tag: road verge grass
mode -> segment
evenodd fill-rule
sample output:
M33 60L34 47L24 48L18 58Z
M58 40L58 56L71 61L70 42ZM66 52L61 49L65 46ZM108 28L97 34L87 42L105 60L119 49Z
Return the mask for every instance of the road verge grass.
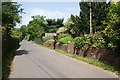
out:
M72 55L68 55L69 57L82 61L87 63L90 64L97 66L105 70L113 72L117 75L120 75L120 69L116 67L105 63L96 59L89 58L85 58L81 56L74 54L70 54ZM44 45L42 45L35 43L36 44L42 47L46 47L47 48L52 49L60 53L67 55L68 54L64 51L59 49L53 49L53 47L48 47Z
M86 62L86 63L94 65L99 67L105 70L107 70L113 72L117 75L119 75L120 73L120 69L114 66L112 66L108 64L98 60L97 59L85 58L84 57L73 54L69 56L78 60Z
M59 49L54 49L53 47L49 47L44 45L38 44L34 42L36 44L42 47L45 47L49 49L56 50L54 51L64 54L68 54L64 51Z

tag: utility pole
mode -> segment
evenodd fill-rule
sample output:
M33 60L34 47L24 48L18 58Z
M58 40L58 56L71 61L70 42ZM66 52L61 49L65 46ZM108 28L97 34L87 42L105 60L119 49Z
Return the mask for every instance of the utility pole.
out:
M94 34L93 33L92 22L92 1L90 0L89 4L90 10L90 35Z

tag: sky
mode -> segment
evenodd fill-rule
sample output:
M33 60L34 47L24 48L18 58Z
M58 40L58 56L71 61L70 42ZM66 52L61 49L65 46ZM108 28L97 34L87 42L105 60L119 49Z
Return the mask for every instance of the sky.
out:
M19 24L15 27L20 27L22 25L26 25L28 24L30 20L32 20L31 16L39 15L44 16L46 16L46 20L48 18L52 19L56 18L54 19L60 18L64 18L64 22L67 21L67 20L70 16L71 14L75 15L79 15L80 10L79 6L79 2L18 2L18 4L22 4L22 6L21 6L24 10L25 14L22 14L22 20L21 24Z
M61 0L63 1L59 0L48 0L50 1L46 0L38 0L40 1L36 0L16 0L18 3L19 4L23 5L21 6L24 10L25 14L22 14L22 20L21 24L17 24L16 28L17 27L21 27L22 25L26 25L28 24L30 20L32 20L31 16L39 15L44 16L46 16L46 18L54 19L55 17L55 19L60 18L64 18L64 22L67 21L67 20L70 16L71 14L75 15L79 15L80 11L80 9L79 4L80 0L68 0L70 1L66 0ZM107 2L110 1L112 0L107 0ZM116 1L120 1L120 0L114 0Z

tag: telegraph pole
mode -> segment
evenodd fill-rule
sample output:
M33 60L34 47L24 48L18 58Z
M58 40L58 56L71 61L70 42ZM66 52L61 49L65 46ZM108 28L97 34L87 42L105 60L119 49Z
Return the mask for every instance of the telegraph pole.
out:
M92 1L90 0L89 4L90 10L90 35L94 34L93 33L92 22Z

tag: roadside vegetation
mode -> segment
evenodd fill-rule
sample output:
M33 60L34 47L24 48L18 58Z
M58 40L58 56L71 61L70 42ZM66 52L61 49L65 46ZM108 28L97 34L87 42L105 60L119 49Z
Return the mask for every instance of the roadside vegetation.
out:
M47 19L46 16L42 15L36 15L31 16L32 20L26 25L22 25L21 28L15 28L16 24L21 22L21 18L20 14L24 13L22 8L20 7L23 6L15 2L2 2L2 27L2 37L2 59L3 63L2 67L3 67L2 71L3 71L2 77L7 79L10 71L10 65L13 58L15 54L15 50L19 47L19 42L22 40L34 41L37 43L42 44L46 42L50 42L51 43L54 41L52 36L46 36L45 33L59 33L58 39L58 43L62 44L66 44L69 41L75 42L74 47L78 48L82 47L86 49L91 48L98 48L109 49L115 51L115 56L116 56L120 57L120 49L119 51L120 45L120 1L116 2L118 3L110 2L109 3L103 2L92 2L92 28L93 30L91 35L90 30L90 6L88 2L79 2L80 10L81 10L79 15L80 16L71 14L71 15L65 23L64 22L64 18L51 19ZM77 55L71 55L71 57L84 61L88 63L93 64L102 68L108 70L118 73L120 73L120 65L114 66L106 64L100 61L87 58L84 58ZM65 54L62 50L54 49L58 52ZM53 48L49 47L47 48L51 48L52 49Z
M1 25L2 29L2 78L6 80L7 80L10 73L10 69L11 71L10 66L12 61L15 55L17 48L19 48L19 41L21 40L21 36L19 36L23 34L21 33L19 28L14 28L18 22L19 24L20 22L20 18L21 18L19 14L22 13L23 13L23 9L22 9L20 4L18 4L15 2L2 2L2 27Z
M71 55L69 56L78 60L86 62L86 63L94 65L99 67L105 70L107 70L113 72L118 75L120 74L120 69L118 67L112 66L103 62L96 59L86 58L73 54L74 55Z

